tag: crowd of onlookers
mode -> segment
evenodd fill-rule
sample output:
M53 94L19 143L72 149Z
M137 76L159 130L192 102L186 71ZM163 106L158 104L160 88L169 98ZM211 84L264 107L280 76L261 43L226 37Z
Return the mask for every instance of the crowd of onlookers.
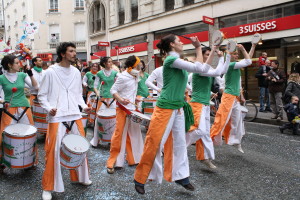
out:
M276 60L270 61L267 56L267 52L263 52L259 59L259 68L255 76L258 80L258 84L260 92L259 101L260 104L259 108L259 112L271 112L274 114L271 119L275 119L279 121L283 120L284 111L286 112L287 116L289 122L279 127L282 134L285 129L293 129L293 134L297 135L300 119L299 107L300 91L300 77L299 75L300 63L293 63L290 74L286 82L287 77L284 71L279 68L279 62Z

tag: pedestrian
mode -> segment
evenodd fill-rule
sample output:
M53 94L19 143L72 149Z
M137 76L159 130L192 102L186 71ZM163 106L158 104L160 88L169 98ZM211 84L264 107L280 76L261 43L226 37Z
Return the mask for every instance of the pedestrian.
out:
M266 52L262 52L262 54L259 58L259 63L260 67L265 66L266 66L266 63L265 63L267 59L268 61L267 54Z
M81 120L82 116L78 106L81 106L84 112L90 112L91 108L86 105L82 96L82 84L80 71L78 69L71 65L76 60L76 47L74 43L68 42L62 42L56 49L59 62L55 64L46 71L38 93L38 98L41 105L48 113L48 122L49 122L47 135L45 143L45 168L42 179L42 187L43 191L42 196L43 200L49 200L53 198L51 192L64 192L64 185L60 163L61 159L59 154L61 146L62 139L67 133L79 135L85 137L85 131ZM90 179L87 158L84 158L82 165L77 168L69 170L72 182L81 184L86 186L93 184Z
M287 101L286 103L289 103L292 96L297 96L300 100L300 77L298 73L292 73L289 77L286 90L285 89L284 97L285 99L283 100ZM284 103L286 102L282 102Z
M287 129L292 129L292 131L294 135L298 135L299 124L300 119L298 120L297 121L296 117L300 117L299 108L299 98L296 96L292 96L291 99L290 103L289 103L284 106L284 110L286 111L288 120L289 122L279 127L281 133L282 133Z
M171 34L162 38L160 42L157 45L160 51L161 56L166 56L163 67L163 87L152 116L150 125L146 137L144 151L140 162L136 169L134 178L135 188L138 193L143 194L145 193L144 185L148 178L162 183L162 151L167 139L173 143L173 145L170 158L173 158L169 162L165 162L166 171L168 181L174 181L185 188L185 189L193 191L195 189L189 180L189 168L186 143L185 135L190 126L194 123L192 111L188 103L184 101L184 97L188 76L188 72L203 73L207 72L211 67L208 65L203 65L203 59L201 49L201 45L197 37L191 37L192 43L196 50L196 63L187 62L179 58L183 50L183 45L178 36ZM169 136L172 131L172 135L171 140Z
M283 120L283 110L282 93L284 90L286 78L284 71L279 69L279 61L275 60L271 62L271 70L268 72L267 77L269 92L271 108L274 115L271 119L277 119L278 121Z
M4 129L8 126L12 124L20 123L25 124L34 124L31 110L29 101L27 99L24 93L25 83L30 87L35 87L33 88L38 89L37 83L33 76L32 70L27 69L27 74L19 71L21 67L19 61L17 57L13 55L7 55L2 59L1 64L6 72L0 76L0 91L3 90L5 98L0 101L4 102L3 106L3 110L1 118L0 127L0 174L4 168L2 157L3 153L2 142L2 134ZM12 90L16 87L16 91ZM18 119L19 121L15 120Z
M260 66L255 76L258 80L258 85L260 92L259 101L260 105L259 112L272 112L271 108L270 107L269 91L268 86L268 82L266 79L267 75L270 70L270 66L271 62L270 60L266 60L265 63L265 65ZM265 106L266 103L266 108Z
M228 52L226 58L223 57L223 52L218 51L219 60L218 65L216 69L212 69L205 73L193 73L192 78L193 87L192 94L192 98L190 104L192 108L194 116L194 124L186 135L186 141L188 146L196 142L196 159L201 161L207 166L212 169L217 167L210 161L215 159L214 149L212 140L210 136L210 107L211 89L213 84L213 77L219 76L226 73L228 69L231 56ZM202 51L204 61L207 64L211 65L213 55L216 51L216 46L214 46L212 50L209 48L204 48Z
M227 144L232 145L236 147L240 152L244 153L241 146L241 142L242 138L245 133L243 123L241 107L240 102L243 103L244 99L239 97L241 94L241 70L239 69L249 66L252 62L249 55L241 44L237 44L237 48L243 53L244 59L238 62L237 62L239 55L238 50L231 53L232 62L230 63L229 68L225 76L225 91L224 91L221 99L221 103L215 117L215 120L211 128L211 136L213 141L215 145L221 145L223 141L221 140L223 135L226 143Z
M139 79L139 75L142 65L139 58L133 55L127 58L125 62L125 70L120 74L111 88L110 92L117 101L116 116L116 125L115 130L111 139L110 155L106 163L107 173L113 174L115 170L123 167L125 160L125 150L127 153L126 159L129 165L135 165L140 162L140 158L143 150L143 140L140 127L140 124L132 121L127 117L127 113L136 110L135 104Z

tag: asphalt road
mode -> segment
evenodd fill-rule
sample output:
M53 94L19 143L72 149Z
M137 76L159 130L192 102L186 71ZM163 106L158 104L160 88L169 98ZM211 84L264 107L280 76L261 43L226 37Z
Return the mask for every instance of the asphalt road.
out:
M109 155L109 151L103 148L91 149L89 153L90 174L93 184L88 187L76 184L70 184L68 170L63 170L65 189L65 193L53 193L53 199L133 199L241 199L245 200L249 199L286 199L290 200L295 199L300 200L300 136L294 136L290 133L286 134L280 134L277 126L259 124L257 123L246 123L246 135L243 139L242 146L245 152L244 154L240 153L233 147L226 145L220 146L215 148L216 158L213 163L218 167L216 170L209 170L200 162L195 160L195 145L188 148L189 154L190 170L191 174L190 178L197 190L193 192L187 191L174 183L163 182L161 185L154 182L149 182L146 186L146 195L140 195L134 191L133 176L135 167L130 167L126 166L112 175L107 174L105 166L105 162ZM42 190L41 185L41 179L43 171L44 155L42 142L39 144L40 162L36 170L31 170L27 171L6 169L4 174L0 175L0 199L41 199ZM91 134L89 130L88 139L91 139Z

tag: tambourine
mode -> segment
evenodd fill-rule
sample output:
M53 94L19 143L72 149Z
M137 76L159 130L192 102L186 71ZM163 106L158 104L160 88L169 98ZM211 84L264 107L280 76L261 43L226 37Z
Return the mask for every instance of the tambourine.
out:
M236 41L232 40L229 40L227 44L227 46L226 46L228 51L231 52L231 53L236 51L236 47L237 45Z
M255 33L252 38L251 42L253 43L251 44L258 44L262 39L262 38L261 34L257 33Z
M222 45L222 43L224 39L224 35L221 31L218 30L214 31L214 32L212 36L212 44L215 46L219 46L221 43Z

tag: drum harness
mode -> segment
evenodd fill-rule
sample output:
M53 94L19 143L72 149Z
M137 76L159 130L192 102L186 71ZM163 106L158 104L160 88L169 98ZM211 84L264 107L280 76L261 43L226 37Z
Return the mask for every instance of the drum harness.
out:
M65 126L67 130L65 131L68 133L71 131L72 127L74 124L75 120L71 121L71 122L70 126L67 122L62 122L64 126Z
M3 108L4 113L5 113L9 116L16 121L17 121L17 123L21 120L24 115L29 108L30 107L25 107L25 108L22 113L20 117L18 118L17 118L12 114L5 108L5 105L3 105L4 109ZM9 102L4 102L4 104L7 103Z

